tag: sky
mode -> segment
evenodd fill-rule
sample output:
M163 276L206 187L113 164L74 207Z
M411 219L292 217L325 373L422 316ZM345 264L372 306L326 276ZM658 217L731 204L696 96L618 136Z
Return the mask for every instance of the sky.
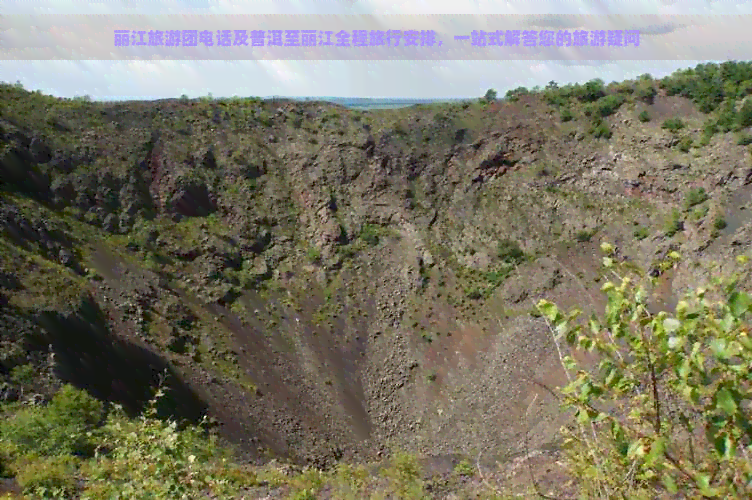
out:
M407 61L351 60L344 61L256 60L245 61L205 60L156 61L136 60L46 60L0 60L0 80L8 82L20 81L25 88L63 97L88 95L96 100L151 99L177 97L184 94L195 97L211 94L215 97L244 96L303 96L437 98L479 97L492 87L503 95L510 88L542 86L552 80L563 84L601 78L607 82L634 78L644 73L659 77L704 61L689 60L647 61L614 60L594 61L487 60ZM608 15L652 14L663 16L671 24L671 16L752 14L752 1L703 0L544 0L526 1L414 0L397 2L385 0L248 0L241 2L218 0L108 0L104 2L87 2L75 0L2 0L4 16L18 14L143 14L328 14L332 15L443 14L538 14L545 25L556 25L555 14ZM752 60L752 44L749 53Z

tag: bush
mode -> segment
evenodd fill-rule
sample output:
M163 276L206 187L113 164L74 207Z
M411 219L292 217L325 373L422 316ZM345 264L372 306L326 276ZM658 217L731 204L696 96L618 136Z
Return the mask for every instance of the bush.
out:
M498 242L497 253L498 258L504 262L514 264L521 262L525 256L523 251L515 240L505 239Z
M685 126L684 122L678 118L670 118L665 120L661 126L662 129L668 130L671 132L676 132L684 128Z
M635 89L634 94L637 99L648 104L653 104L657 91L652 81L643 80L638 82Z
M604 266L622 277L620 284L608 282L601 288L608 300L602 317L593 315L583 324L578 319L582 310L561 311L552 303L541 299L537 307L545 317L555 339L562 338L573 349L600 353L598 370L589 370L570 355L563 356L562 364L572 380L562 391L564 408L576 412L577 429L564 429L565 464L573 477L578 478L583 498L603 498L599 491L607 491L610 498L663 498L680 493L682 498L749 498L749 485L752 481L752 463L747 452L752 433L748 420L747 402L752 395L746 367L752 366L752 341L749 330L752 296L735 289L736 276L728 280L715 279L710 287L697 289L677 304L675 316L662 312L652 315L646 310L647 286L658 287L656 278L648 280L627 265L614 263L612 245L603 244ZM675 266L682 257L671 251L663 267Z
M689 152L694 142L691 137L685 136L678 142L677 147L680 151L685 152Z
M0 438L13 444L20 454L36 453L46 456L53 456L75 454L89 455L93 450L91 437L87 435L102 417L102 404L84 392L66 384L56 395L47 406L33 406L21 409L10 418L0 424Z
M737 129L739 124L738 112L737 113L734 99L728 99L723 104L718 114L716 121L716 125L718 130L725 133Z
M157 420L157 402L164 394L159 391L143 416L136 420L130 420L119 410L110 415L103 429L102 445L111 451L87 469L89 478L86 491L81 495L82 500L117 497L127 491L127 498L196 498L208 489L220 498L227 498L237 482L224 478L214 466L219 465L227 456L212 437L207 437L201 427L191 427L179 432L176 422Z
M595 231L593 230L581 230L576 233L575 237L578 242L587 242L591 240L595 233Z
M642 240L648 237L649 236L649 232L648 228L644 227L639 227L634 230L633 235L637 240Z
M421 479L422 471L419 463L416 457L412 455L404 453L396 453L392 459L392 465L381 473L390 480L391 486L397 498L424 498L424 487Z
M595 102L605 96L605 86L603 80L599 79L594 79L589 81L583 86L577 86L575 91L578 99L583 102Z
M72 498L78 489L77 472L77 464L73 457L67 456L59 457L42 457L19 464L15 478L19 486L25 494L40 498Z
M752 127L752 99L746 98L744 102L737 115L737 119L739 128L743 128Z
M593 137L599 139L599 138L610 139L612 136L612 132L607 123L606 123L601 120L595 120L591 125L588 131Z
M573 120L574 119L574 115L570 109L569 108L565 108L561 111L560 116L560 118L562 122L568 122Z
M752 135L745 133L741 134L737 137L736 145L745 146L752 144Z
M643 110L638 116L639 121L644 123L648 122L652 119L647 111L648 110Z
M664 226L664 232L667 237L672 237L678 232L682 231L684 228L684 224L681 219L681 215L678 210L674 209L671 214L667 219Z
M719 230L719 231L724 229L727 227L727 223L725 219L721 216L718 216L714 221L713 225L714 229Z
M600 99L595 103L595 109L598 116L603 117L610 116L616 112L626 100L624 96L619 94L606 96Z
M687 209L705 202L709 199L709 197L704 188L701 187L697 188L693 188L688 191L685 196L685 206Z

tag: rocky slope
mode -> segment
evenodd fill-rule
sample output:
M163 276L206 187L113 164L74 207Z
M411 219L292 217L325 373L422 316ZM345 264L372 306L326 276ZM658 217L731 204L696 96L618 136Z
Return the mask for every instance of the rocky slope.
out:
M284 457L325 467L339 460L378 458L400 448L429 457L484 456L489 462L523 452L527 435L532 449L550 449L565 418L548 389L563 382L558 356L545 322L533 312L533 302L542 296L563 306L601 307L599 241L615 242L622 256L657 274L662 257L672 248L691 258L687 266L666 272L662 287L654 291L654 308L670 307L683 290L705 278L696 263L725 262L746 251L751 239L747 205L752 194L752 165L745 117L752 89L749 65L741 64L726 80L734 84L709 110L692 84L702 72L602 86L599 82L510 95L503 102L430 105L387 111L355 111L327 104L246 99L102 103L61 100L6 85L0 89L1 259L0 371L5 399L50 394L62 383L71 382L103 400L120 403L135 415L161 381L169 390L161 412L195 422L206 412L247 458ZM20 382L13 368L31 365L39 376Z

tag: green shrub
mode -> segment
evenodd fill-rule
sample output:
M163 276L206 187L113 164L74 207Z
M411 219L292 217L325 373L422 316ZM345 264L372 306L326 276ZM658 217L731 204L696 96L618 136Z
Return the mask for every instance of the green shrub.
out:
M77 470L77 463L73 456L56 456L54 457L40 457L25 461L18 465L15 478L19 486L25 494L38 498L49 499L65 499L72 498L78 489Z
M612 136L612 132L608 124L603 121L598 119L593 122L587 132L597 139L603 138L606 139L610 139Z
M642 240L648 237L649 236L649 232L648 228L647 228L643 226L636 228L633 233L633 236L638 240Z
M605 86L603 80L599 79L594 79L589 81L584 86L576 86L575 94L580 101L585 102L595 102L605 96Z
M473 476L475 472L475 469L469 461L465 459L458 463L454 468L455 474L462 476Z
M752 144L752 135L747 133L741 133L737 138L736 144L742 146L746 146Z
M686 127L684 123L680 118L670 118L665 120L661 126L662 129L668 130L671 132L676 132Z
M143 416L136 420L127 419L120 408L110 415L103 429L102 445L111 451L88 468L87 490L81 496L82 500L95 500L101 498L116 498L125 492L128 498L153 498L158 499L181 498L196 498L207 490L224 499L234 490L237 481L225 478L217 468L228 456L212 436L207 437L201 427L190 427L179 432L176 422L157 420L157 401L164 395L160 390L148 407Z
M381 473L390 480L391 486L397 498L424 498L424 493L423 483L421 479L422 471L418 460L415 456L406 453L398 452L393 456L391 466Z
M0 438L13 444L21 454L36 453L46 456L77 454L88 454L92 452L92 438L86 434L92 430L102 417L102 403L93 398L86 393L66 384L56 395L48 405L22 408L12 416L0 424Z
M667 237L672 237L678 232L682 231L684 228L684 224L681 219L681 215L678 210L674 209L671 214L667 219L664 226L664 232Z
M365 225L362 229L360 234L360 238L368 244L372 246L377 246L380 241L380 236L381 232L379 227L374 225Z
M561 111L560 116L560 118L562 122L568 122L573 120L574 119L574 115L570 109L569 108L565 108Z
M686 153L689 152L694 142L691 137L687 136L683 136L677 145L677 148L681 151Z
M577 426L573 429L563 429L565 462L571 476L578 479L580 493L583 498L605 498L600 492L607 492L609 498L675 498L681 491L681 498L748 498L752 474L752 461L747 451L752 434L747 407L751 394L747 367L752 365L752 341L749 330L752 296L735 288L739 275L726 280L714 279L710 286L697 289L676 305L676 315L663 312L651 315L647 310L648 286L658 287L657 278L648 280L626 265L614 262L612 245L603 244L605 267L621 278L621 283L604 283L602 290L607 298L604 314L580 321L581 310L561 311L552 303L541 299L537 307L546 318L554 339L562 339L573 349L600 353L596 371L583 367L573 356L565 355L561 361L571 381L561 392L564 408L575 413ZM675 252L670 252L665 267L675 266L682 258ZM747 258L743 256L738 262L746 264Z
M685 206L687 209L703 203L709 199L709 196L706 192L704 188L700 187L698 188L693 188L688 191L685 196Z
M715 218L713 225L714 229L718 230L719 231L724 229L727 227L727 223L725 219L721 216L719 216Z
M651 118L647 110L643 110L638 116L639 121L645 123L651 121Z
M497 255L499 259L506 263L515 264L520 262L524 259L525 255L518 242L510 239L503 239L498 243L497 250Z
M747 98L744 102L739 112L738 111L737 119L739 128L743 128L752 127L752 99Z
M642 80L636 84L634 94L637 99L648 104L653 104L657 91L652 81Z
M590 241L595 233L595 231L593 230L581 230L576 233L575 237L578 242L586 242Z
M696 221L702 220L708 213L710 208L706 205L702 205L695 208L692 212L692 219Z
M626 96L619 94L613 94L615 95L610 95L600 98L595 104L595 109L599 117L606 117L612 115L617 111L626 100Z

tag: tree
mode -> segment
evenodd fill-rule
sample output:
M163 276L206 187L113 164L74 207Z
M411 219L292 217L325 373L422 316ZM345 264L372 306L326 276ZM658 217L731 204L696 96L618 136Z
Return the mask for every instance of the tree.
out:
M747 98L744 102L737 116L738 123L740 128L752 127L752 99Z
M485 94L484 99L489 102L494 101L497 99L497 91L493 89L488 89L486 93Z

